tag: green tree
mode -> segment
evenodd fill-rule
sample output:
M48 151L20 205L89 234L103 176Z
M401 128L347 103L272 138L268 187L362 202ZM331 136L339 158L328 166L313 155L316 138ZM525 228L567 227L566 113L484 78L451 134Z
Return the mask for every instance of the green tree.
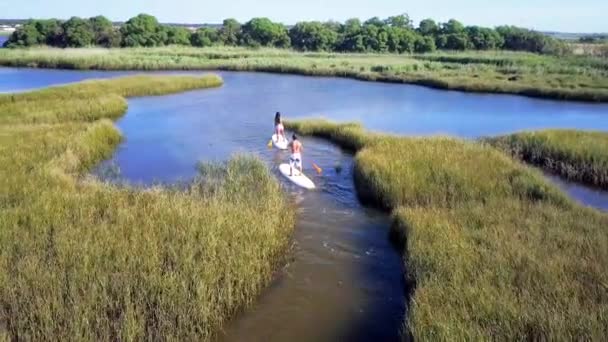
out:
M185 28L181 27L177 27L167 26L165 30L167 37L165 41L165 45L191 45L191 33Z
M94 43L99 46L108 47L116 47L120 46L121 41L121 37L119 31L115 28L110 20L103 16L97 16L89 19L90 24L94 35Z
M451 50L464 50L468 49L470 45L468 37L464 25L455 19L452 19L447 22L441 25L441 33L440 37L437 42L437 46L443 48Z
M458 34L449 34L445 35L447 40L446 41L445 48L451 50L465 50L469 48L469 42L468 37L465 33L462 33Z
M241 24L235 19L225 19L219 33L220 40L224 45L231 46L236 46L239 42L239 38L241 30Z
M377 17L373 17L364 22L363 26L374 26L380 28L386 25L385 21L384 21Z
M461 34L465 33L465 29L464 25L460 22L454 19L450 19L448 22L441 25L441 33L446 35L453 34Z
M289 34L292 46L297 49L305 51L324 51L331 50L335 45L338 39L338 33L334 31L328 26L320 22L312 21L314 22L300 22L290 29Z
M25 47L32 46L44 43L45 38L39 31L37 27L37 21L33 20L29 20L20 27L14 32L11 35L5 44L5 46L13 48L20 47Z
M435 51L436 49L435 39L433 37L429 36L418 36L418 38L415 43L415 52L420 53L426 53Z
M436 36L435 43L437 48L440 49L446 49L448 44L447 35L443 34L439 34L441 35Z
M163 45L166 40L164 28L160 25L155 17L145 14L139 14L139 15L130 19L121 27L120 31L122 35L122 46L129 47L150 47Z
M211 46L215 44L220 41L220 33L217 29L211 28L205 27L207 28L200 28L190 36L190 41L193 46L200 47L206 47Z
M469 40L473 48L480 50L496 49L501 47L503 45L504 41L501 35L493 29L476 26L470 26L466 28L466 29Z
M268 46L281 47L285 48L290 46L290 39L286 28L282 24L273 22L267 18L254 18L242 26L242 42L248 46Z
M409 16L409 15L404 13L404 14L399 15L390 17L385 20L385 24L396 28L413 29L413 23Z
M568 48L566 44L554 38L549 37L544 34L526 29L513 26L502 26L496 28L496 30L504 40L503 48L510 50L528 51L531 52L547 54L563 54L568 52Z
M36 20L35 25L38 31L42 37L40 44L45 44L51 46L62 46L64 38L63 37L64 33L63 31L62 24L59 20L55 19L50 19L46 20Z
M63 39L64 46L69 47L84 47L88 46L93 45L94 41L95 35L88 20L77 17L71 17L68 21L64 22L62 26L64 34Z
M434 36L438 34L440 30L438 25L434 20L430 19L425 19L420 22L418 29L418 31L421 35L428 36Z
M413 30L399 27L391 27L387 30L388 34L388 47L389 51L399 53L412 53L415 48L415 43L418 36Z
M362 26L360 20L356 18L348 19L342 26L339 33L340 34L339 39L338 48L340 51L359 52L363 52L366 48L364 42L364 37L362 33Z

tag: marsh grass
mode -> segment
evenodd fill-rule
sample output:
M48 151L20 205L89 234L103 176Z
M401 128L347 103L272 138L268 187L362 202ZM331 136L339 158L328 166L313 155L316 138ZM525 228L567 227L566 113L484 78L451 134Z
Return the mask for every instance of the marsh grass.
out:
M159 76L96 81L0 97L0 231L0 320L3 338L16 340L211 340L230 316L252 302L271 278L287 248L293 223L293 215L274 178L262 162L255 158L236 156L224 165L206 166L216 170L215 177L204 171L186 188L158 187L145 190L103 183L86 175L93 165L110 156L122 137L109 118L115 118L124 103L124 96L147 95L220 85L222 80L214 76L199 78ZM116 108L99 105L107 96L118 104Z
M355 147L355 182L359 197L363 200L391 211L394 219L390 234L403 249L408 282L412 287L405 327L415 340L602 340L608 333L608 231L608 215L576 205L555 187L546 181L539 172L525 166L488 145L445 137L411 138L368 133L356 124L341 125L321 120L286 123L290 128L302 133L328 138L349 149Z
M546 130L544 131L515 133L510 135L483 139L485 141L509 153L518 158L570 179L602 188L608 190L608 133L600 132L569 130Z
M608 102L608 64L605 59L580 56L564 58L512 52L442 53L423 55L308 53L300 53L287 50L231 48L225 47L199 48L173 47L118 49L55 49L51 48L9 49L0 50L0 65L9 66L73 69L127 70L211 70L256 71L321 76L332 76L352 78L360 80L417 84L430 87L473 92L508 93L536 97L588 101Z

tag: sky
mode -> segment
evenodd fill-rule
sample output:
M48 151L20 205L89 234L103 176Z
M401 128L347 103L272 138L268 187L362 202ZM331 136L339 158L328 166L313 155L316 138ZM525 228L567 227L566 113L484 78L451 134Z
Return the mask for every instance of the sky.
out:
M451 18L457 19L468 25L494 26L508 24L546 31L577 32L608 32L608 0L500 0L420 0L414 1L400 0L197 0L52 0L0 0L0 18L22 19L27 18L68 18L72 16L90 17L101 14L115 21L122 21L141 13L147 13L155 16L162 22L195 23L219 23L225 18L233 17L242 22L261 15L286 24L291 24L305 20L336 20L341 21L354 17L365 19L375 16L382 18L401 13L408 13L416 23L425 18L430 18L440 21L446 21Z

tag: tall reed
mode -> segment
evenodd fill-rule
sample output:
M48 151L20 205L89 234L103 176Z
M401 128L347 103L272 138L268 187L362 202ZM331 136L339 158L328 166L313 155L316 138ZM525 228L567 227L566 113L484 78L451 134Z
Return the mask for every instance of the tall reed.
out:
M608 215L576 205L554 186L547 182L539 172L525 166L488 145L445 137L411 138L368 133L356 124L342 125L319 120L286 123L290 128L302 133L324 137L355 151L355 182L359 197L366 202L391 211L394 219L390 234L402 248L410 299L404 330L416 340L600 340L608 334L608 252Z

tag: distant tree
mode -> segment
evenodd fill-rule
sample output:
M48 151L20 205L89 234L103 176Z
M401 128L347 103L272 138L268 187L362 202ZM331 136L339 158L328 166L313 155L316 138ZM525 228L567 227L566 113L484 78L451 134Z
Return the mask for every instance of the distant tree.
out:
M428 36L434 36L438 34L439 32L439 26L434 20L430 19L425 19L420 22L418 29L418 31L421 35Z
M389 17L384 21L386 25L397 28L412 29L413 29L413 22L410 18L409 15L404 13L404 14Z
M440 31L441 35L437 38L437 46L441 48L452 50L464 50L468 49L470 45L466 30L463 24L458 21L454 19L450 19L447 23L442 23Z
M116 47L120 46L121 40L121 36L119 31L115 28L110 20L103 16L97 16L89 19L90 24L94 35L94 41L95 45L106 47Z
M357 52L363 52L366 48L364 42L364 37L362 33L362 27L361 23L359 19L354 18L352 19L348 19L341 28L339 33L340 35L339 39L338 50L342 51Z
M464 33L461 33L457 34L449 34L445 35L446 39L446 43L444 47L445 49L452 50L464 50L468 49L470 45L469 44L468 36Z
M502 47L504 41L501 35L493 29L476 26L470 26L466 28L466 29L469 40L473 48L480 50L496 49Z
M562 54L568 52L568 48L565 43L557 40L557 39L549 37L544 34L526 29L520 28L513 26L502 26L495 29L501 35L504 40L503 48L510 50L519 50L547 54Z
M379 28L380 28L386 25L386 22L377 17L373 17L364 22L363 26L375 26Z
M64 32L63 37L63 42L65 47L84 47L88 46L93 45L94 41L95 35L88 20L77 17L73 17L63 23L62 27Z
M443 34L440 34L436 36L435 41L436 47L439 49L446 49L447 47L448 42L447 35Z
M454 19L450 19L448 22L441 25L441 33L446 35L453 34L460 34L465 33L465 29L464 25L460 22Z
M163 45L166 40L166 33L164 29L158 22L156 18L150 15L144 14L139 14L139 15L130 19L121 27L120 31L122 35L122 46L129 47L150 47Z
M331 50L335 45L338 39L338 33L330 28L330 27L320 22L312 21L314 22L300 22L290 29L289 34L292 46L297 49L305 51L324 51Z
M64 38L63 37L64 33L63 31L62 24L59 20L55 19L49 19L47 20L36 20L35 26L42 37L42 41L40 41L40 44L45 44L51 46L62 46Z
M33 20L29 20L20 27L14 32L11 35L5 44L5 46L14 48L19 47L27 47L45 43L45 38L39 31L37 27L37 21Z
M286 28L282 24L273 22L267 18L254 18L242 26L242 42L248 46L266 46L281 47L285 48L290 46L290 39Z
M238 45L241 28L241 24L235 19L225 19L219 33L220 41L225 45L230 46L234 46Z
M435 39L433 37L429 36L418 36L418 38L415 43L415 52L420 53L426 53L435 51L436 49Z
M412 53L415 49L416 40L418 39L418 34L413 30L401 27L391 27L387 29L388 35L388 49L390 52L401 53Z
M206 47L214 45L220 41L220 33L217 29L213 28L199 28L196 32L192 33L190 37L190 41L193 46L200 47Z
M180 27L176 27L168 26L164 28L166 33L166 37L165 44L168 45L191 45L191 34L186 28Z

